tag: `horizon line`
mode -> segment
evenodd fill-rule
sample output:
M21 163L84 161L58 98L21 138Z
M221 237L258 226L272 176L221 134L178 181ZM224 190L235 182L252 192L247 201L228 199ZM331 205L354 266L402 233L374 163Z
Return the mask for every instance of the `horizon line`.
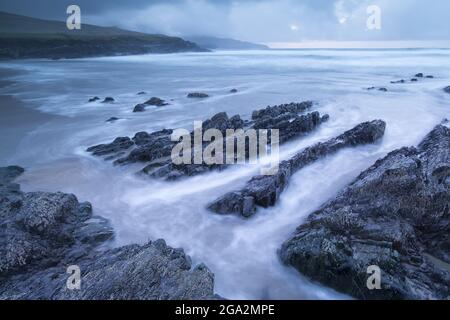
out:
M272 49L406 49L421 48L425 49L440 48L450 48L450 40L389 40L385 41L381 40L356 41L322 40L308 40L310 41L288 42L269 42L261 43Z

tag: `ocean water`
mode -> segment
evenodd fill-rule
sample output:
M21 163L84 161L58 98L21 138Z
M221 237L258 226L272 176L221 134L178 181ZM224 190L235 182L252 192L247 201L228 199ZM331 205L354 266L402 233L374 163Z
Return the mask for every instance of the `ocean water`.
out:
M57 116L20 138L18 149L12 154L0 151L0 163L22 165L28 170L19 180L24 190L62 191L76 194L80 201L91 201L95 213L108 218L116 231L115 246L164 238L172 247L183 247L194 263L204 262L215 273L216 293L230 299L339 299L348 297L310 281L278 261L277 250L281 244L309 214L331 198L378 158L399 147L415 145L436 125L450 116L450 95L441 90L450 84L450 51L442 49L421 49L417 50L289 50L195 53L83 59L54 61L38 60L3 62L0 66L25 71L12 78L15 83L0 90L0 94L11 94L22 100L27 106ZM234 167L220 173L215 172L177 182L167 183L139 177L135 174L143 165L119 167L84 152L88 146L111 141L118 136L130 136L139 131L154 131L163 128L192 128L194 120L203 120L218 112L225 111L230 115L239 114L244 118L250 118L251 111L271 104L316 100L315 110L330 114L330 121L308 136L281 146L281 157L285 158L311 144L331 138L363 121L381 119L387 122L386 136L377 144L345 150L313 164L295 174L276 207L261 210L251 220L214 215L204 208L209 202L229 191L239 188L258 170L258 166ZM153 96L161 97L171 103L168 107L149 107L145 113L132 113L133 106ZM435 79L423 79L416 83L390 84L391 80L410 79L418 72L434 75ZM86 103L91 96L112 96L117 100L114 104ZM212 97L200 101L186 98L186 94L193 91L205 91ZM386 87L389 92L367 91L370 86ZM123 119L113 123L105 123L112 115ZM237 94L228 93L231 88L239 89ZM147 91L147 96L137 96L139 91Z

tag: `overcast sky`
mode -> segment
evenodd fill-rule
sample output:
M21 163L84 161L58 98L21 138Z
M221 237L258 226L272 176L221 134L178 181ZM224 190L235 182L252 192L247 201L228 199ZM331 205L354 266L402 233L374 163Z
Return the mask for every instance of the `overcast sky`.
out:
M234 38L257 42L294 42L312 40L450 40L450 0L444 0L257 0L109 0L105 1L97 0L1 0L0 10L38 17L66 20L66 7L70 4L79 4L82 12L82 21L101 25L114 26L141 31L181 36L186 35L209 35ZM381 10L381 30L368 30L366 26L368 15L366 11L369 5L378 5Z

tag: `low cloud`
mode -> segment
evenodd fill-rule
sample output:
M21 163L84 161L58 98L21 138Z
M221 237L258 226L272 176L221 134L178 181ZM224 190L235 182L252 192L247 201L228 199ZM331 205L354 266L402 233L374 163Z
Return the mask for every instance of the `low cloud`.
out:
M206 35L228 37L257 42L294 42L306 40L437 40L450 40L450 20L448 16L450 9L450 0L438 0L429 1L421 0L259 0L113 0L105 1L77 0L75 2L81 7L84 22L118 27L145 32L158 33L181 36L186 35ZM38 7L35 0L18 0L0 2L0 10L4 10L33 16L55 18L65 20L65 6L74 1L66 0L41 0ZM369 5L377 5L381 8L382 18L382 30L367 30L366 23L368 16L366 10Z

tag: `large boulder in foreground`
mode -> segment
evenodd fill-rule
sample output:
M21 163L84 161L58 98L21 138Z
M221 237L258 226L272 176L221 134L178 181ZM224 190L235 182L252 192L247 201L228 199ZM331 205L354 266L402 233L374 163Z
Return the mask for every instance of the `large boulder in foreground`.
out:
M192 267L190 258L184 254L183 249L173 249L160 240L142 245L133 245L107 250L104 247L113 236L113 231L105 219L93 215L90 203L79 203L74 195L61 193L33 192L25 193L12 181L23 172L22 168L13 166L0 169L0 299L213 299L214 275L203 265ZM67 266L77 265L81 272L81 289L69 290L66 284L69 277Z
M303 274L327 286L361 299L449 299L450 293L450 128L440 124L429 134L417 148L405 148L392 152L364 172L335 198L309 217L282 246L279 253L283 262L294 267ZM367 267L375 265L381 269L381 290L367 290Z

